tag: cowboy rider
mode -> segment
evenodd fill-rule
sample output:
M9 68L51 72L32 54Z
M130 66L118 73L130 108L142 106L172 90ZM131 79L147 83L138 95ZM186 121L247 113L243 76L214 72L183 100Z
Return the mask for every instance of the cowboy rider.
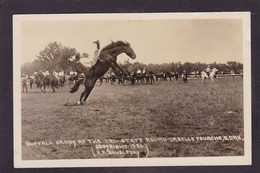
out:
M138 73L136 74L141 75L141 71L138 67L137 72Z
M210 75L211 69L209 64L206 69L206 72L209 77Z
M94 52L94 55L92 59L88 57L90 56L89 55L85 53L81 54L81 55L78 53L76 54L75 59L77 62L77 63L81 63L83 65L88 68L90 68L97 62L100 49L100 44L99 40L96 41L92 43L96 44L97 48Z

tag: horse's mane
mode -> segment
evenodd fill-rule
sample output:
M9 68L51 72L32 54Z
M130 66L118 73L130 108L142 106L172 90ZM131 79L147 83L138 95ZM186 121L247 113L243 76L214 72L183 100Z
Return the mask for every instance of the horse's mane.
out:
M119 41L115 42L111 41L113 42L103 48L102 50L105 50L113 48L119 46L129 46L131 45L127 42Z

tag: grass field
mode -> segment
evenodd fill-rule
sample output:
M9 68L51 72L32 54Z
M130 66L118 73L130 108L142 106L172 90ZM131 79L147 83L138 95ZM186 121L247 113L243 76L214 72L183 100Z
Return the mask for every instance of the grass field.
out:
M200 79L194 79L185 84L181 81L158 82L152 85L147 85L139 84L134 86L128 85L123 86L117 84L113 85L106 83L100 86L96 86L93 90L84 106L64 106L65 102L76 103L84 86L81 86L78 92L74 94L70 94L68 84L64 90L59 90L55 93L51 93L50 87L45 94L41 93L39 89L34 88L27 93L22 95L22 159L28 160L45 159L81 159L98 157L100 158L107 157L111 158L116 157L179 157L206 156L235 156L244 154L243 127L243 78L225 78L221 79L216 79L214 84L210 84L208 79L205 84L202 84ZM127 154L123 153L115 154L102 154L97 144L106 144L126 144L128 149L132 147L133 150L138 151L138 155ZM64 140L74 140L78 143L76 146ZM138 141L131 140L126 142L120 139L141 139ZM96 140L96 144L90 142L86 139ZM218 136L220 140L210 140ZM111 139L108 143L104 143L105 139ZM210 137L205 140L198 137ZM84 142L79 144L78 139ZM33 146L33 142L40 142L36 144ZM134 148L129 144L135 144ZM66 99L70 96L69 100Z

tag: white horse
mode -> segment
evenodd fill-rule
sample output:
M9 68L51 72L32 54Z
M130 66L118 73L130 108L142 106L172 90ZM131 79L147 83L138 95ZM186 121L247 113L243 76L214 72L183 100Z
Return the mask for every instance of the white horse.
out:
M209 75L209 77L205 71L203 71L201 72L202 82L203 83L205 83L205 79L211 79L211 82L214 83L214 77L216 73L218 70L215 68L213 68Z

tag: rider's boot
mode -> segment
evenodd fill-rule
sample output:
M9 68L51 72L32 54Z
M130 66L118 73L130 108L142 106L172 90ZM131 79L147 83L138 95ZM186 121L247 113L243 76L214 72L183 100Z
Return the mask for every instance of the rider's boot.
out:
M93 42L93 43L97 44L97 49L100 49L100 43L98 39L97 41Z

